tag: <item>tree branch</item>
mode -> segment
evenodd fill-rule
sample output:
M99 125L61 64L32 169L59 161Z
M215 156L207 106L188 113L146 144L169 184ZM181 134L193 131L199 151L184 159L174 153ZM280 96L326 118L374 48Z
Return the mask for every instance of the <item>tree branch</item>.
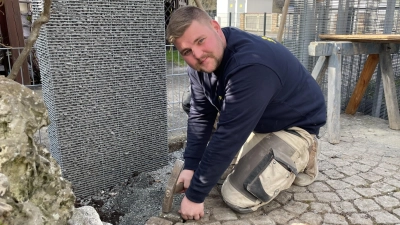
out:
M40 29L42 25L48 22L50 18L51 0L44 0L44 5L43 10L40 16L37 20L35 20L33 24L31 33L29 36L24 48L13 65L12 69L10 73L7 77L8 78L14 81L17 76L19 70L23 63L26 59L34 44L39 36Z

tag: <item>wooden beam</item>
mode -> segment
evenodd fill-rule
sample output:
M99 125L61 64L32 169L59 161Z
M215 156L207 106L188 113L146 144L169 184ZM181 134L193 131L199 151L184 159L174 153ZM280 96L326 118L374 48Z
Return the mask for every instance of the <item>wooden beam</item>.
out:
M4 3L2 6L0 2L0 29L2 30L0 30L3 40L0 40L0 44L1 43L7 46L9 45L9 42L8 33L6 19L5 10ZM5 46L0 46L3 47Z
M346 55L372 54L379 54L381 50L381 43L369 43L347 42L349 41L343 42L321 41L317 41L315 42L311 42L308 47L309 55L312 56L330 56L332 53L333 47L336 43L340 43L342 47L338 52L339 54ZM400 48L400 44L395 44L391 43L387 47L390 53L397 53Z
M328 141L333 144L336 144L340 142L340 114L341 108L340 110L341 90L341 65L342 55L337 53L341 48L341 44L335 44L333 47L333 51L331 56L329 57L328 74L328 85L327 108L327 121Z
M316 80L319 85L321 85L323 79L325 74L326 70L328 67L329 56L320 56L312 72L312 75L315 80Z
M387 50L387 44L382 44L382 50L379 56L379 60L382 76L387 111L389 123L389 126L391 129L400 130L400 120L399 109L396 92L393 69L392 64L392 60L390 54Z
M285 0L284 3L283 12L282 10L282 15L280 23L278 32L277 39L278 42L282 43L283 33L286 22L286 18L288 13L289 3L290 5L290 0Z
M345 113L353 115L355 114L358 108L362 98L363 97L365 92L374 72L379 61L379 55L377 54L370 54L367 59L365 63L359 79L354 90L352 95L346 108Z
M400 43L400 35L396 34L395 35L383 34L373 34L353 35L346 35L326 34L321 34L319 36L321 40L340 41L364 42L389 43Z
M22 27L21 15L19 5L19 0L9 0L4 2L6 18L9 38L11 48L12 47L25 47ZM25 60L19 73L16 79L16 81L24 85L31 85L30 77L28 71L28 65L26 60ZM12 65L17 59L22 49L18 51L15 49L10 52L12 53L11 58Z

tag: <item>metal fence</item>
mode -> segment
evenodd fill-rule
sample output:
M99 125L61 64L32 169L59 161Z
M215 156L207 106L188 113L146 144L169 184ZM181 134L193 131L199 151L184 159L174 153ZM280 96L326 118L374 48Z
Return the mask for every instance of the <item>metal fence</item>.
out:
M290 49L308 70L311 71L317 59L308 55L308 46L310 42L319 40L319 34L400 34L399 24L400 18L399 8L400 2L391 0L387 1L368 0L364 1L352 0L332 0L328 1L296 0L292 1L292 10L286 22L283 44ZM373 116L387 119L386 107L383 92L380 70L378 66L369 84L358 111ZM342 76L341 101L342 111L344 111L351 96L367 57L364 55L342 57ZM398 101L400 98L400 94L399 53L392 54L392 60ZM327 80L325 79L321 86L326 93L327 87Z
M170 140L172 139L185 137L186 133L187 120L187 116L181 107L184 95L184 93L189 91L189 78L187 74L187 64L184 62L179 53L172 45L166 45L167 67L167 72L166 76L167 84L167 99L168 121L168 137Z

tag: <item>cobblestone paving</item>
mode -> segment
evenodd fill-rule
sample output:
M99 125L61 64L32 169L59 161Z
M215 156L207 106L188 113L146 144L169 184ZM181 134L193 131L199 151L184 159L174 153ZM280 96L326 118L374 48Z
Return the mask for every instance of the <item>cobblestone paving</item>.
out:
M324 127L321 131L321 153L319 159L319 175L314 183L306 187L293 186L289 189L282 192L269 204L250 214L238 214L229 209L222 200L216 186L205 201L206 213L204 218L200 221L185 221L181 220L175 207L172 214L151 218L147 221L146 225L179 225L183 224L190 225L206 224L211 225L244 225L307 224L311 225L318 224L400 224L400 131L388 129L388 121L361 115L352 116L341 115L341 143L334 145L328 143Z

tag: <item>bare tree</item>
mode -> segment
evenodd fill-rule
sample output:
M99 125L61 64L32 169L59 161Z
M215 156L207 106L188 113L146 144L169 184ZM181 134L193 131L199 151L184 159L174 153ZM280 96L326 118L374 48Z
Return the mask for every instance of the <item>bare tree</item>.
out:
M44 5L43 10L39 18L35 20L33 24L31 33L28 38L24 48L21 53L18 57L14 64L10 73L7 77L8 78L14 81L17 76L19 70L23 63L26 59L34 44L39 36L40 29L42 25L48 22L50 18L51 0L44 0Z

